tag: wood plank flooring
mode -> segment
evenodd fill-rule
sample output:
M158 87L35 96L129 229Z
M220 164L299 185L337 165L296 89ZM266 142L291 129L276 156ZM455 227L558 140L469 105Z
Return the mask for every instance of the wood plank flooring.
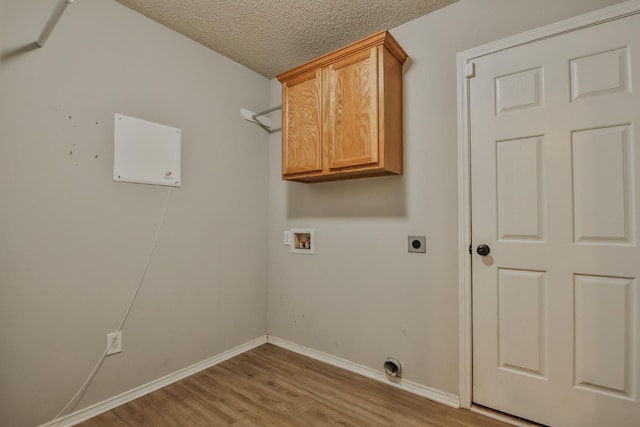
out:
M404 426L463 427L473 426L496 427L508 425L468 411L449 407L269 344L266 344L98 416L78 425L84 427L143 426L232 426L236 427L275 426Z

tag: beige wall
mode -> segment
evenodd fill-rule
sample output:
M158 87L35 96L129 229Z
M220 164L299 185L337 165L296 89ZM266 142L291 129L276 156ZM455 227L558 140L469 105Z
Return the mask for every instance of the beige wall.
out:
M462 0L455 4L396 28L391 31L410 56L409 63L405 65L404 94L405 172L404 177L390 177L307 185L280 181L280 134L272 135L270 143L269 254L269 334L380 370L386 356L395 356L404 363L405 378L442 391L458 395L458 335L457 132L456 53L508 36L616 3L612 0ZM282 245L283 230L296 227L308 227L316 229L316 256L290 255L288 247ZM427 235L427 255L407 254L408 234ZM272 80L272 105L280 101L280 85Z
M81 0L70 6L44 48L14 53L37 38L55 3L49 0L3 0L0 26L3 58L0 68L0 251L0 424L8 427L33 426L51 419L77 391L105 347L106 333L117 328L141 274L159 219L168 188L113 182L113 120L116 112L182 128L182 188L172 190L162 232L145 282L123 331L124 353L108 357L78 408L103 400L266 334L266 259L268 149L266 133L241 119L240 107L258 110L268 105L269 80L110 0Z

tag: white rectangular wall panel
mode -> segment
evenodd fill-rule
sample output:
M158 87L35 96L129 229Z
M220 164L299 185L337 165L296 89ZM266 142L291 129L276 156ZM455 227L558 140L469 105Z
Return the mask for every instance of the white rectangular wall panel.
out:
M498 311L499 365L501 369L541 377L545 377L546 347L546 305L545 272L504 269L499 269L498 286Z
M180 187L181 183L181 130L171 127L123 115L115 114L114 141L114 181Z
M634 242L633 217L634 204L631 188L633 172L630 138L631 130L629 125L572 132L574 202L574 230L576 242L626 244Z
M629 53L628 48L622 48L592 55L576 59L570 60L571 76L571 91L572 101L585 97L605 94L613 92L626 91L630 90L629 80L628 57Z
M496 114L498 115L506 112L541 106L543 103L544 92L543 83L543 72L542 68L536 68L534 69L515 73L496 78L495 86L496 94Z
M541 154L543 137L539 136L534 137L497 142L496 153L497 179L498 227L498 240L543 240L543 187L541 179Z
M635 315L634 298L634 280L629 278L582 275L574 275L575 295L575 385L592 391L609 393L624 397L633 397L632 385L634 382L632 365L634 360L635 338L633 328Z

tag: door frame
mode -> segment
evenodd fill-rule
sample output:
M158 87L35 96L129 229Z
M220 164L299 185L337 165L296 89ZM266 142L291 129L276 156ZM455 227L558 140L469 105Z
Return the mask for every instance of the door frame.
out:
M565 20L462 52L457 55L458 108L458 243L459 279L459 343L460 347L459 368L459 385L460 407L472 409L472 300L471 296L472 272L472 258L469 253L471 245L471 202L470 169L471 165L470 148L471 141L470 134L469 76L474 76L473 63L474 59L504 50L571 32L640 13L640 0L632 0Z

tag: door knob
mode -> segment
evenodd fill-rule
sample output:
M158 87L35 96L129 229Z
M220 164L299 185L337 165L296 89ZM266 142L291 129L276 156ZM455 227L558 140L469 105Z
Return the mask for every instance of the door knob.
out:
M490 252L490 248L489 246L485 244L482 244L478 246L476 251L479 255L484 256L488 255Z

